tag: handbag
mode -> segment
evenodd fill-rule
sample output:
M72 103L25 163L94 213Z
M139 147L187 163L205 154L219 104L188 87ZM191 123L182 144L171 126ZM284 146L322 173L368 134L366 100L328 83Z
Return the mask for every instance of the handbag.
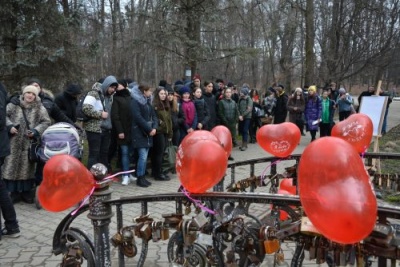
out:
M165 149L163 156L162 170L163 172L167 172L169 171L174 172L175 168L176 160L177 147L172 144L172 141L168 141L167 147Z
M38 154L39 149L41 144L40 145L40 140L39 140L34 137L30 140L30 144L28 150L28 158L31 163L39 162L40 158ZM29 121L28 121L23 107L22 110L22 111L25 122L27 126L28 130L31 130Z

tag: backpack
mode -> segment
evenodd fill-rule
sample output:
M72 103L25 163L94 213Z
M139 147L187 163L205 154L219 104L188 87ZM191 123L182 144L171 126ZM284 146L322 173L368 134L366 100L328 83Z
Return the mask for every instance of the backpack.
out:
M98 90L91 90L87 92L79 98L78 103L76 107L76 117L78 121L86 122L92 119L93 118L88 117L83 111L83 104L86 97L90 91L96 91L98 94L100 98L104 109L103 97L102 96L99 92Z
M75 157L81 160L83 150L83 146L81 142L81 139L77 130L73 125L63 122L59 122L61 123L56 123L48 127L43 133L41 137L41 144L38 153L39 156L42 161L45 162L55 155L63 154L67 154Z

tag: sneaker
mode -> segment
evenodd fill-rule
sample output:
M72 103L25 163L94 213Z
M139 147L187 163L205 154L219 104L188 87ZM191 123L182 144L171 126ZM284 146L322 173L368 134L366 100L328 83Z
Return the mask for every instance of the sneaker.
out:
M5 228L4 227L1 231L2 233L0 234L4 237L17 238L20 236L20 232L19 228L12 229L12 230Z
M136 177L131 174L129 177L130 181L133 182L137 181L137 177Z
M129 176L123 176L123 180L121 184L125 186L129 184L130 183L130 179Z

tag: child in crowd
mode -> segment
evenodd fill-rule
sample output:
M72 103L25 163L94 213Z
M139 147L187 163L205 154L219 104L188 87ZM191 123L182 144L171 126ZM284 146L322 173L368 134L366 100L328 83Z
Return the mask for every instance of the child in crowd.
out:
M179 90L181 97L179 111L179 112L183 113L183 115L179 117L185 117L185 120L181 123L180 128L180 141L179 143L183 140L186 135L194 131L197 127L197 115L195 105L191 98L190 97L190 91L189 87L185 86Z
M207 129L208 122L210 117L209 114L209 110L207 104L202 96L202 89L199 87L195 87L193 91L193 100L195 105L197 116L197 129L200 130L209 130L211 129Z

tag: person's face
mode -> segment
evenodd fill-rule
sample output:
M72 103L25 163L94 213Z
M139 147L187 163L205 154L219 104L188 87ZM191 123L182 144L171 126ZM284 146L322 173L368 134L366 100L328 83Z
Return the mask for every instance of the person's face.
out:
M160 90L158 94L159 97L161 101L165 101L165 100L167 96L167 94L165 90Z
M26 92L24 95L24 101L28 103L33 103L31 102L35 101L36 97L36 95L30 92Z
M174 94L173 93L169 93L167 97L168 101L173 101L174 97Z
M375 88L372 86L371 85L368 89L368 90L370 93L374 93L375 92Z
M200 87L200 79L194 79L193 82L196 87Z
M112 95L115 91L117 87L116 85L114 85L110 86L107 90L107 93L110 95Z
M311 96L313 96L316 92L313 90L308 90L308 94Z
M152 92L149 88L149 90L144 91L144 93L143 93L146 98L150 97L152 93Z
M231 89L225 89L225 94L224 92L225 98L230 99L232 95L232 93Z
M205 91L208 93L211 93L213 89L213 85L214 84L210 83L205 87Z
M302 92L300 91L296 91L296 96L301 96Z
M220 89L223 89L224 87L224 83L220 82L219 81L218 85Z
M322 96L323 99L327 99L328 97L328 91L323 91Z
M202 92L200 88L197 88L199 89L195 89L197 90L193 93L196 98L201 98L202 94Z
M182 98L184 101L188 101L190 98L190 93L186 92L184 94L183 92Z

